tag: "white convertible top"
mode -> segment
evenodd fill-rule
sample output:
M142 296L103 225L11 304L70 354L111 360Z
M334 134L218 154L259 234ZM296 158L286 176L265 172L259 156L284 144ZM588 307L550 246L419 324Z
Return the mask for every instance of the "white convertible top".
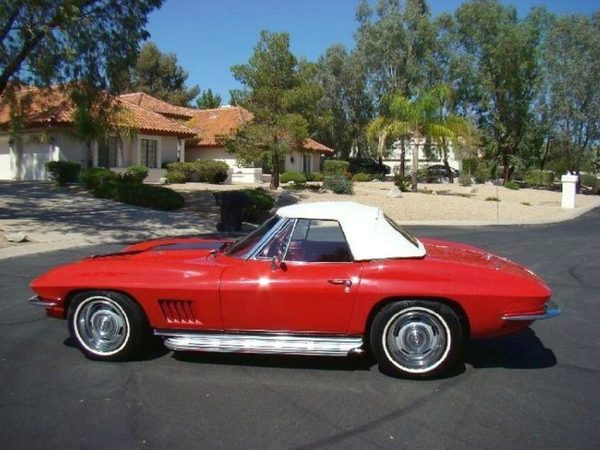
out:
M345 235L355 260L367 260L389 258L412 258L425 256L426 251L422 243L416 239L412 243L410 238L395 229L386 219L381 209L353 202L317 202L292 205L280 208L276 214L281 217L295 219L308 219L335 220L339 222Z

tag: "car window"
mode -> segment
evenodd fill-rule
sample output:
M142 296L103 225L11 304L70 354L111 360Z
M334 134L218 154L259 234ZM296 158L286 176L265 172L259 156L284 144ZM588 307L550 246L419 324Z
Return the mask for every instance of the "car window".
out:
M286 253L285 260L290 261L319 262L347 262L354 261L349 247L340 225L337 221L329 220L319 220L299 219L297 221Z
M390 225L395 230L399 233L409 242L415 247L419 247L419 241L411 234L405 230L399 225L389 217L386 215L384 216L386 220Z
M294 220L289 220L264 246L255 257L260 258L271 258L275 257L283 259L286 252L292 231L293 230Z
M230 256L240 256L245 254L255 245L281 220L278 216L274 216L266 221L258 228L239 240L235 242L226 250L226 254Z

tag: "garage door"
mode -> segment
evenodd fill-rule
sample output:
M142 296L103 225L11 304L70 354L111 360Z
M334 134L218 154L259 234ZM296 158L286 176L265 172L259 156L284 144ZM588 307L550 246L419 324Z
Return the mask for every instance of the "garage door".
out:
M10 151L8 141L8 137L0 137L0 180L9 180L14 178L13 169L14 162L11 159Z
M29 142L23 145L23 151L21 161L21 180L46 180L47 176L45 163L52 160L49 144Z

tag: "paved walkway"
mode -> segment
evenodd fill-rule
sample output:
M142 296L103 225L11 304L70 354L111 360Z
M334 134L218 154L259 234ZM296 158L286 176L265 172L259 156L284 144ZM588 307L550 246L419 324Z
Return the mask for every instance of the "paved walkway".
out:
M215 232L218 217L215 213L197 214L186 212L167 212L148 209L96 198L76 187L59 188L47 183L33 182L0 182L0 234L24 232L32 243L7 246L0 249L0 259L23 255L72 247L114 242L129 242L162 236L186 235Z

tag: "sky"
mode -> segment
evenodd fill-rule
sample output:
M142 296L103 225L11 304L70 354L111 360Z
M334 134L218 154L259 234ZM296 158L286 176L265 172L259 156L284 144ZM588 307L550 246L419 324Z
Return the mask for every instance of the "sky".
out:
M229 90L241 87L231 75L230 66L246 63L252 54L261 30L290 33L291 50L296 57L315 61L333 44L342 43L350 50L354 45L353 35L356 29L355 10L360 0L165 0L162 7L150 15L147 28L151 35L150 39L155 42L161 51L176 54L179 63L189 74L187 86L198 85L202 90L211 89L222 96L223 105L229 102ZM524 15L534 6L542 6L558 14L582 13L588 15L600 9L600 0L515 0L502 2L517 6L520 15ZM429 0L429 5L434 16L444 12L453 12L463 2L459 0ZM368 0L373 4L377 0Z

